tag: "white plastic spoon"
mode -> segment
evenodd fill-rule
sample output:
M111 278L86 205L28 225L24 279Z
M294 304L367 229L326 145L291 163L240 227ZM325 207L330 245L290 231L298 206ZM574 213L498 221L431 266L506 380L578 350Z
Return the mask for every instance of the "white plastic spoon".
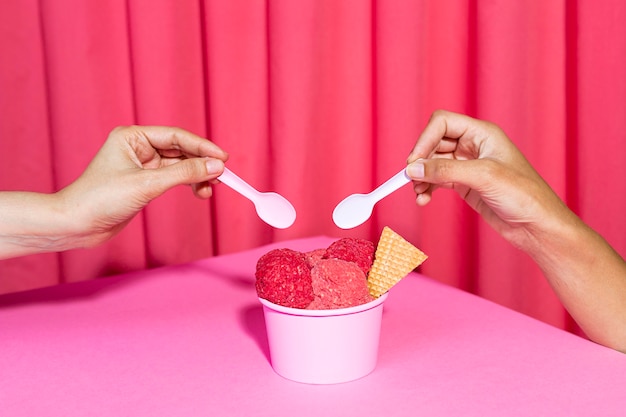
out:
M253 202L258 216L266 223L276 228L283 229L290 227L295 222L296 216L296 212L294 207L289 201L279 194L272 192L260 192L243 180L238 176L227 168L225 168L223 173L217 179Z
M367 194L354 194L347 197L336 206L333 212L333 221L339 228L346 229L351 229L365 222L371 215L375 204L382 199L411 181L410 177L406 174L406 167L392 177L373 191Z

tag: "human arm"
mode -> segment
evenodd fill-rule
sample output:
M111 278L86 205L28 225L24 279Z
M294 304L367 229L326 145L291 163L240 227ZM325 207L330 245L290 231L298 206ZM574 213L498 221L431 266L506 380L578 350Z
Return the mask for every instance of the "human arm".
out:
M408 158L408 174L413 179L418 205L428 204L435 188L452 188L509 242L526 253L537 263L563 304L590 339L626 353L626 262L605 240L573 213L548 185L498 126L462 115L443 111L434 113Z
M200 198L209 198L212 193L211 184L223 171L228 154L213 143L182 129L166 127L129 126L114 129L91 162L78 179L58 192L49 194L24 191L0 191L0 259L43 252L59 251L83 247L92 247L105 241L117 233L148 203L172 187L183 184L191 185L195 194Z

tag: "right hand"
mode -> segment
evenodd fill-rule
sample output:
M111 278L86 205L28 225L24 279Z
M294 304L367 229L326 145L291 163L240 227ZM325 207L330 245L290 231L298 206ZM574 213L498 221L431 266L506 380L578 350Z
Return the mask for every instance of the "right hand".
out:
M550 219L576 218L573 214L530 164L519 150L497 125L463 115L444 111L437 111L432 116L408 158L408 175L413 179L418 205L425 205L431 200L433 191L437 188L452 188L499 233L516 247L524 249L528 247L528 239L545 229Z
M565 307L590 339L626 353L626 262L605 240L572 212L540 176L500 128L493 124L450 112L439 111L434 113L418 140L408 159L407 173L414 181L418 205L428 204L436 187L452 188L508 241L531 256L542 270L548 281Z

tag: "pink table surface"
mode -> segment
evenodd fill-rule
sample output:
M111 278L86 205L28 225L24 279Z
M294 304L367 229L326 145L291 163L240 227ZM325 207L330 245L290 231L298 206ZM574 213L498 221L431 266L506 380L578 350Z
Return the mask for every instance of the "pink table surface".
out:
M0 297L0 416L253 416L405 416L624 416L626 412L626 356L487 301L413 273L394 288L385 304L378 367L366 378L344 384L321 386L294 383L275 374L270 365L262 311L253 288L256 259L272 247L289 247L303 251L326 246L333 240L326 236L285 242L232 255L217 257L187 264Z

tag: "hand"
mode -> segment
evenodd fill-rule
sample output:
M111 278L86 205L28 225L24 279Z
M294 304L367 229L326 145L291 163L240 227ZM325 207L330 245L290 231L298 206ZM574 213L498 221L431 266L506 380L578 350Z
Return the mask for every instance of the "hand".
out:
M149 202L174 186L185 184L192 185L193 192L200 198L209 198L212 194L211 184L223 171L225 162L228 158L228 154L213 143L180 128L131 126L115 128L82 175L73 183L59 193L74 215L74 219L78 218L92 236L90 245L99 243L115 234L129 222Z
M0 192L0 211L3 220L0 224L0 259L42 252L59 251L82 247L91 247L103 242L117 233L149 202L174 186L185 184L192 185L194 193L201 198L209 198L212 193L211 185L223 171L228 154L210 141L178 128L134 126L115 128L82 175L74 182L59 192L52 194L28 192Z
M413 179L418 204L425 205L431 200L433 191L438 188L452 188L496 230L516 247L528 248L527 239L553 217L575 217L561 200L539 175L522 154L497 125L451 112L437 111L432 116L408 158L408 175Z
M418 204L425 205L431 200L433 191L439 187L453 189L507 240L530 255L540 268L565 307L591 339L606 346L626 352L626 262L603 238L573 213L544 181L500 128L493 124L450 112L440 111L434 113L408 158L407 174L413 179Z

